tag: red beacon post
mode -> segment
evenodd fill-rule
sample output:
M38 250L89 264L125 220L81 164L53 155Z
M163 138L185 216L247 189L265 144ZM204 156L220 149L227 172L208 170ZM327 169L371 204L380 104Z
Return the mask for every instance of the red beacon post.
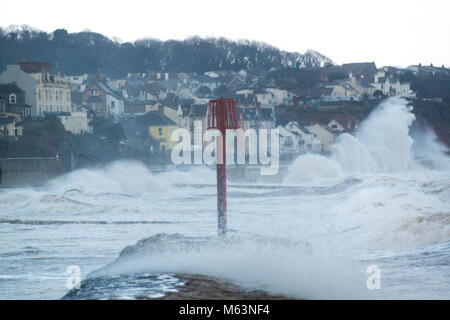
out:
M237 114L236 103L234 99L217 99L215 100L210 100L208 107L208 115L207 119L208 129L218 129L222 135L222 139L217 139L216 160L219 160L222 156L222 163L217 162L217 198L218 220L218 235L225 235L227 228L226 185L226 129L236 129L239 127ZM223 151L220 153L220 148Z

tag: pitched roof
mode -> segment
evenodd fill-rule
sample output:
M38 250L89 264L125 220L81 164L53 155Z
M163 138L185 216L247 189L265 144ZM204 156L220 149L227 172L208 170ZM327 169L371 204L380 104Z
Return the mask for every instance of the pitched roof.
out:
M342 65L342 69L348 73L351 72L355 75L364 74L374 74L378 71L374 62L365 62L363 63L352 63L344 64Z
M295 112L292 113L285 110L276 110L276 115L277 123L283 125L287 124L290 121L294 120L304 126L314 124L312 123L316 123L327 126L329 122L334 119L342 125L347 128L347 125L354 127L360 123L359 119L351 115L346 113L336 112L304 112L300 114Z
M138 119L146 124L146 125L151 126L176 126L176 123L171 120L159 112L155 111L151 111L139 117Z
M292 123L299 129L304 133L306 134L310 134L311 132L307 129L306 128L306 127L302 125L298 122L294 120L290 121L289 121L283 126L285 126L289 123L291 122Z
M114 96L117 99L122 99L122 97L120 96L105 83L100 81L96 81L95 83L107 94Z
M0 93L24 93L24 92L20 87L19 88L15 82L11 82L13 83L0 84Z
M355 83L359 86L363 88L375 88L371 85L372 81L372 80L368 78L362 78L355 81Z

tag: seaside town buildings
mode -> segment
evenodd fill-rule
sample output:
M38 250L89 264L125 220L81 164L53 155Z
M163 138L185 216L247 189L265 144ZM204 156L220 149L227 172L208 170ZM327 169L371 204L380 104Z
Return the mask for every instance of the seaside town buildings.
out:
M339 113L341 103L374 99L379 95L415 98L409 83L400 82L398 71L391 67L376 68L375 63L354 63L341 65L338 70L345 76L330 82L324 74L322 83L313 87L286 89L278 86L276 79L268 80L263 75L245 71L209 71L202 74L149 71L145 73L129 73L124 79L110 79L96 75L80 74L62 76L53 72L51 63L43 62L21 61L14 65L7 65L6 69L0 76L0 135L22 135L20 122L26 119L38 119L50 114L58 116L65 129L75 134L93 133L89 124L93 117L102 117L116 123L130 119L138 119L145 125L148 136L157 141L157 151L169 151L176 143L171 140L171 133L177 128L185 128L193 131L195 121L201 121L201 131L206 130L207 104L210 99L223 96L236 98L239 122L241 129L278 129L280 133L280 150L283 155L293 155L306 152L327 152L339 133L354 131L358 124L356 118ZM295 120L276 116L282 106L325 113L329 116ZM411 65L408 69L417 72L445 72L446 68L437 70Z

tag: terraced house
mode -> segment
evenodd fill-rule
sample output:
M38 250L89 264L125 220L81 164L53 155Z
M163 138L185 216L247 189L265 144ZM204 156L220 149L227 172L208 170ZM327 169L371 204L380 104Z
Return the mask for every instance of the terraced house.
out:
M41 117L48 113L71 112L71 104L70 87L66 80L62 77L52 72L52 66L50 63L30 61L21 61L16 65L8 65L6 70L0 76L0 83L10 83L15 82L25 93L25 103L31 107L31 117Z

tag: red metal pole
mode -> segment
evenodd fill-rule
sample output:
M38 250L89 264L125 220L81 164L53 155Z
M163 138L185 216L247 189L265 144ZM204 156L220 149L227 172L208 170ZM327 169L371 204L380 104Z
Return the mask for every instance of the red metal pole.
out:
M223 101L223 100L218 103L217 118L217 126L223 136L218 140L217 151L219 151L222 146L222 162L217 164L217 187L218 219L218 234L223 235L227 232L226 199L226 140L227 108L227 101Z
M226 128L233 129L238 128L238 122L235 101L231 99L218 99L209 101L208 129L218 129L222 135L217 140L216 156L217 164L217 198L218 220L218 235L224 235L227 231L227 216L226 193Z
M227 231L227 218L226 195L226 153L225 130L221 130L223 142L222 143L222 164L217 164L217 194L218 216L218 235L224 235Z

